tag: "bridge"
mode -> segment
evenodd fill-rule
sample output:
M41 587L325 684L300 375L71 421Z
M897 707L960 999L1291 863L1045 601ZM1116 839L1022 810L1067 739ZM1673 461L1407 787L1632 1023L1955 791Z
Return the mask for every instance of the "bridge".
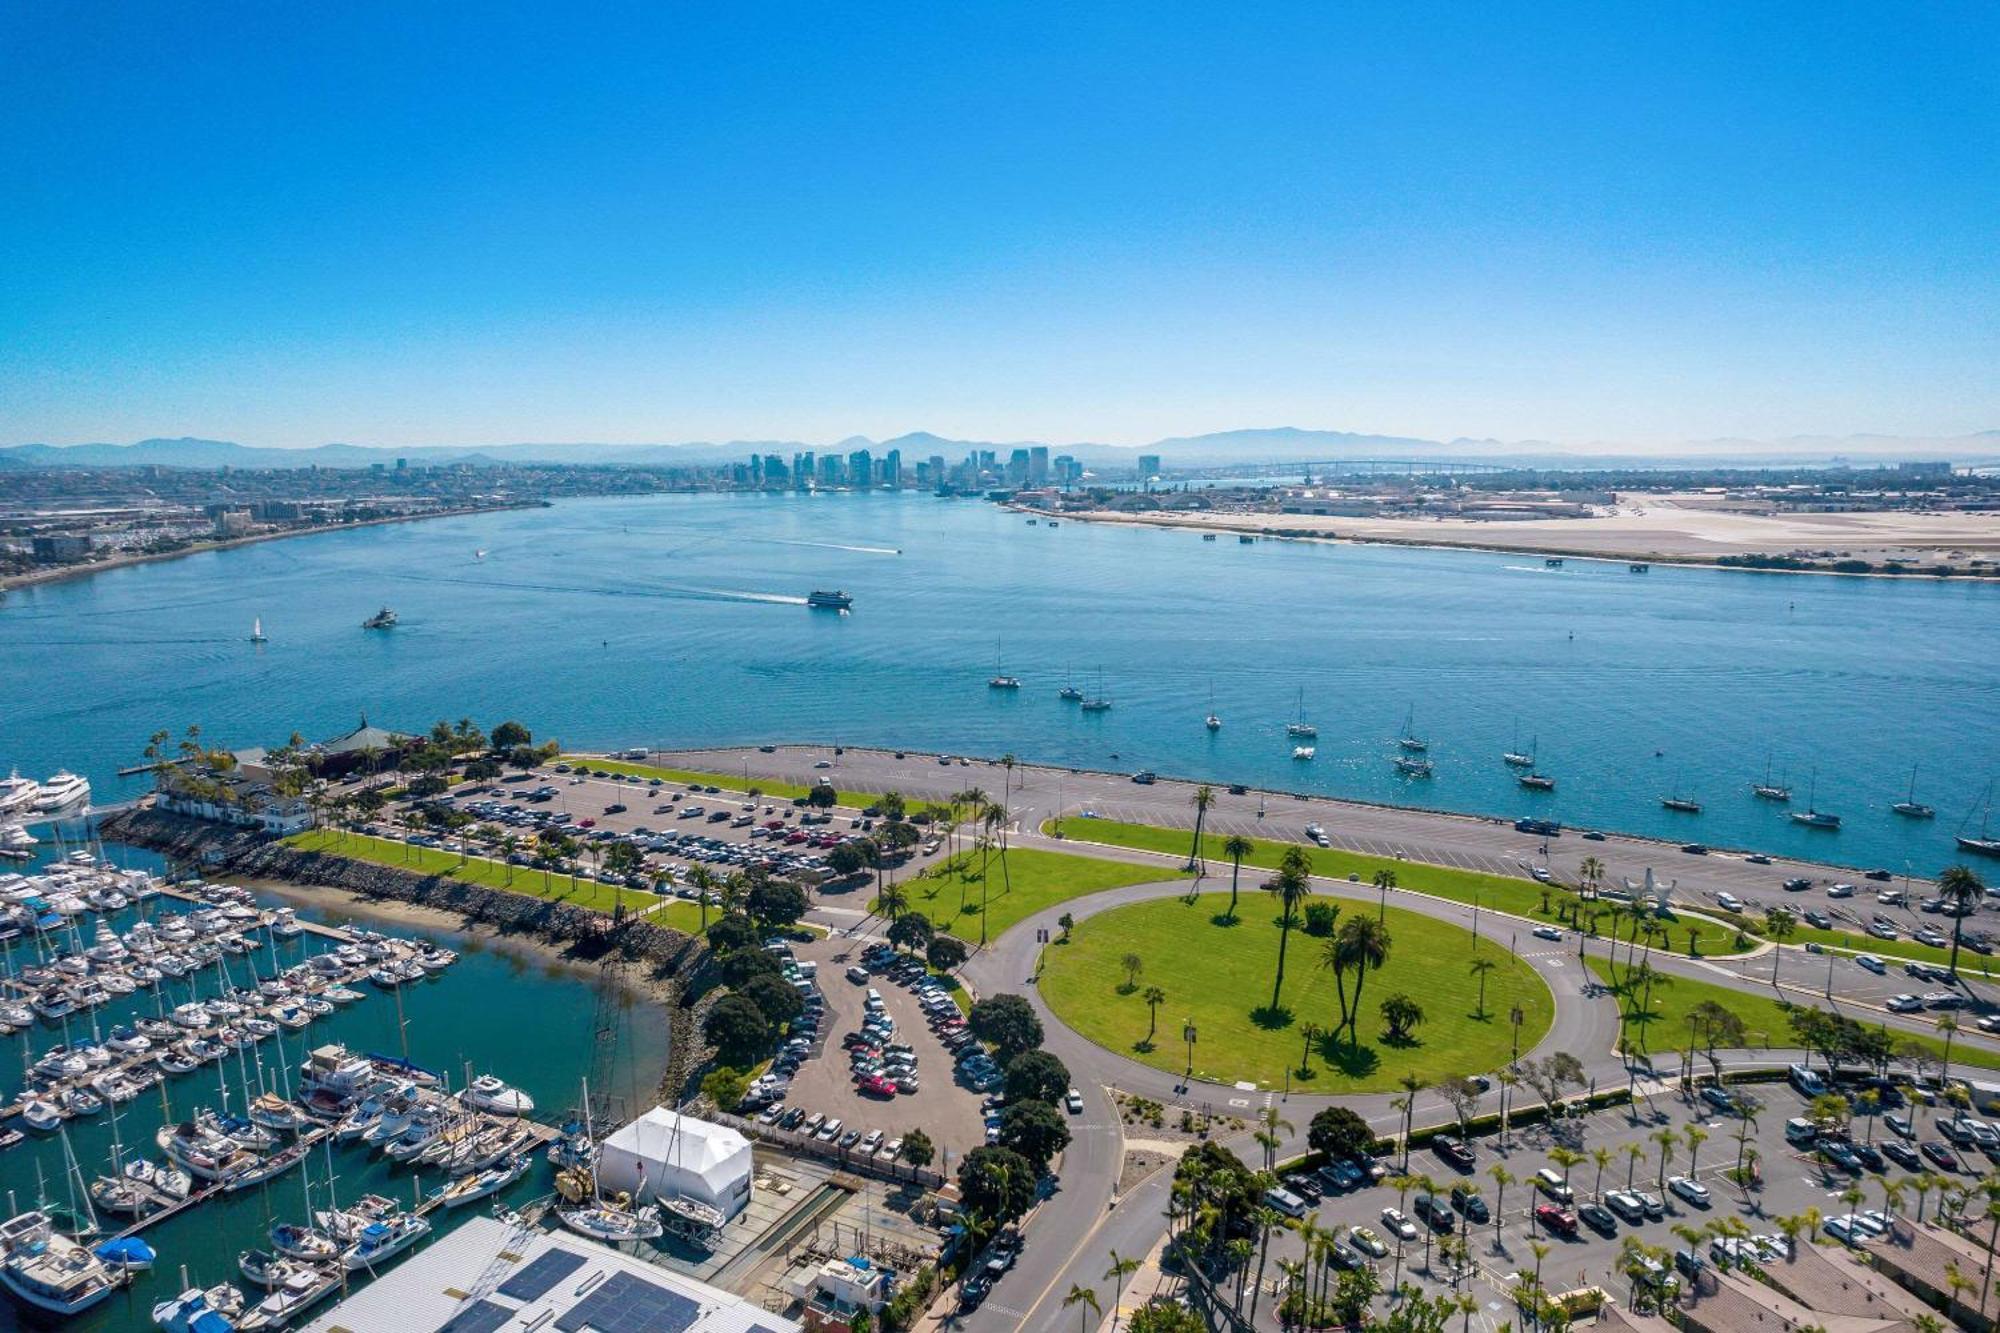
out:
M1493 463L1448 459L1375 459L1371 458L1296 462L1289 461L1164 468L1160 481L1170 484L1181 481L1301 477L1391 477L1489 475L1518 470L1510 466Z

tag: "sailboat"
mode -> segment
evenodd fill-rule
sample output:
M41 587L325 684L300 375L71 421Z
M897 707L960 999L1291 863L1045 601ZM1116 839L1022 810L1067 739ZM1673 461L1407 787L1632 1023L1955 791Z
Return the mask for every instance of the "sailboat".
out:
M1318 728L1306 721L1303 706L1303 690L1301 686L1298 696L1298 713L1297 720L1286 725L1287 734L1295 737L1316 738Z
M1990 780L1983 799L1980 833L1977 837L1967 837L1963 831L1966 822L1970 820L1970 811L1966 820L1961 822L1960 830L1954 839L1960 849L1980 855L2000 858L2000 838L1991 837L1988 832L1993 784Z
M1767 752L1766 772L1762 782L1752 784L1753 795L1759 799L1783 803L1788 803L1791 797L1791 788L1781 783L1773 783L1770 774L1770 757Z
M1935 809L1928 804L1917 802L1914 798L1914 786L1917 767L1913 765L1908 792L1904 801L1893 803L1892 810L1896 813L1905 817L1916 819L1929 819L1935 816Z
M1677 772L1672 795L1662 795L1658 800L1665 809L1682 813L1699 814L1702 810L1702 804L1693 798L1682 794L1680 778Z
M1427 757L1406 755L1396 755L1392 761L1399 773L1407 777L1422 778L1428 779L1434 775L1432 762Z
M1084 698L1083 692L1074 685L1066 668L1066 677L1065 684L1059 692L1059 696L1061 700L1073 702L1080 701Z
M1816 793L1816 770L1815 768L1809 787L1808 809L1803 812L1795 811L1789 812L1789 817L1793 822L1812 828L1830 831L1836 830L1840 827L1841 819L1839 815L1816 810L1813 797Z
M1409 708L1403 730L1396 743L1405 751L1421 753L1428 749L1428 740L1416 735L1413 730L1414 708L1413 703Z
M618 1201L606 1201L600 1194L594 1159L588 1167L574 1169L587 1178L576 1206L557 1209L559 1218L564 1225L590 1238L609 1243L654 1239L665 1233L656 1207L622 1195ZM586 1138L591 1137L588 1084L585 1079L582 1104L584 1110ZM559 1176L558 1189L563 1190L564 1181Z
M263 643L267 641L267 637L261 629L261 617L253 617L253 629L248 641L252 643Z
M1019 689L1021 685L1019 678L1005 673L1001 669L1001 657L999 644L996 640L996 674L988 680L989 688L998 689Z
M1082 712L1097 712L1108 711L1112 706L1112 702L1104 692L1101 666L1098 671L1098 681L1097 692L1091 697L1084 700L1081 705Z
M1526 789L1545 792L1555 790L1555 779L1540 772L1538 766L1538 737L1531 739L1531 751L1526 757L1511 752L1505 757L1507 764L1525 764L1531 771L1517 775L1517 782Z
M1210 688L1209 708L1204 721L1205 728L1212 732L1219 730L1222 726L1222 722L1214 707L1212 682Z
M1532 753L1523 753L1518 750L1518 726L1516 725L1512 742L1509 749L1503 753L1503 761L1507 766L1515 767L1532 768L1534 764L1534 757Z

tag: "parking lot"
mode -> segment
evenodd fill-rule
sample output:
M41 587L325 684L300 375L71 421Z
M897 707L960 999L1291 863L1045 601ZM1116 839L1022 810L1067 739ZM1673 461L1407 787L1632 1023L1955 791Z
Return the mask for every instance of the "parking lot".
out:
M1495 1134L1476 1139L1463 1167L1432 1146L1411 1153L1408 1171L1435 1182L1436 1208L1426 1205L1423 1187L1396 1188L1401 1161L1384 1157L1379 1182L1335 1189L1322 1177L1308 1182L1307 1215L1338 1235L1342 1264L1375 1263L1386 1287L1399 1273L1432 1291L1470 1290L1490 1326L1516 1316L1508 1297L1514 1274L1537 1263L1530 1241L1551 1247L1541 1264L1545 1287L1554 1292L1602 1284L1624 1300L1631 1280L1618 1269L1620 1245L1629 1234L1658 1249L1670 1272L1678 1251L1690 1252L1680 1266L1732 1256L1759 1263L1783 1242L1777 1219L1815 1208L1828 1220L1815 1239L1838 1244L1850 1228L1863 1238L1881 1220L1869 1216L1886 1208L1882 1184L1915 1175L1919 1168L1938 1172L1960 1189L2000 1160L2000 1129L1972 1118L1956 1121L1949 1109L1882 1105L1873 1116L1855 1115L1846 1142L1835 1137L1824 1154L1814 1146L1804 1118L1810 1099L1784 1082L1747 1085L1733 1091L1757 1098L1754 1123L1699 1097L1693 1105L1666 1089L1632 1107L1617 1107L1516 1133L1504 1150ZM1427 1226L1427 1212L1444 1232L1469 1241L1465 1267L1446 1268L1434 1241L1440 1231ZM1706 1232L1721 1219L1735 1218L1747 1229L1746 1239L1719 1244L1709 1233L1692 1244L1676 1228ZM1760 1179L1753 1189L1737 1186L1726 1174L1735 1167L1741 1131L1746 1155L1755 1154ZM1272 1261L1302 1258L1304 1244L1296 1232L1273 1233ZM1551 1155L1558 1147L1584 1154L1567 1172L1572 1200L1561 1195L1562 1166ZM1515 1178L1502 1192L1490 1172L1498 1164ZM1907 1193L1893 1210L1898 1215L1913 1215L1916 1197ZM1673 1143L1663 1171L1657 1137L1669 1133ZM1424 1270L1426 1229L1432 1229L1431 1268ZM1858 1208L1841 1195L1857 1186L1864 1196ZM1478 1193L1478 1201L1454 1200L1453 1189ZM1405 1223L1401 1236L1385 1210L1396 1210ZM1694 1166L1690 1183L1674 1188L1671 1182ZM1548 1189L1533 1184L1537 1172L1551 1172ZM1929 1195L1925 1216L1935 1211L1938 1196ZM1495 1203L1505 1204L1495 1231Z
M796 1115L789 1127L801 1131L812 1115L841 1122L830 1141L837 1143L858 1132L856 1145L879 1132L878 1148L900 1139L912 1128L922 1128L939 1151L938 1166L985 1142L980 1093L954 1077L954 1058L941 1033L955 1030L962 1019L942 984L933 984L929 1009L909 982L896 979L888 956L878 952L864 960L863 945L833 937L795 946L799 963L815 963L825 1016L814 1042L793 1069L776 1108L761 1107L759 1117L768 1125ZM854 1061L872 1057L887 1080L864 1088ZM850 1047L877 1011L881 1015L862 1056ZM920 965L911 964L904 975L922 978ZM879 1009L870 1008L870 991L879 996Z

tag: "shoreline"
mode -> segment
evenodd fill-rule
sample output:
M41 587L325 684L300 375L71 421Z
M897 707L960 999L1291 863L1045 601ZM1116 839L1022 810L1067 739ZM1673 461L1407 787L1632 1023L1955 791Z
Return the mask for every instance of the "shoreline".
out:
M1122 526L1143 526L1161 530L1251 535L1261 540L1361 546L1374 545L1415 549L1570 559L1611 564L1654 564L1746 574L1766 574L1984 584L2000 583L2000 575L1966 571L1943 575L1920 570L1898 571L1881 570L1847 571L1825 568L1764 567L1723 563L1712 557L1653 550L1600 550L1561 546L1553 543L1496 544L1488 540L1457 541L1426 537L1306 531L1273 523L1260 525L1250 516L1222 515L1209 522L1188 522L1151 514L1122 515L1101 511L1061 511L1055 513L1009 502L1002 507L1039 518Z
M17 588L46 585L97 575L111 570L161 562L268 542L387 525L418 522L434 519L508 512L549 506L547 501L525 501L513 504L467 507L422 514L390 516L347 523L314 526L198 543L180 550L150 553L130 553L80 565L63 566L0 577L0 595Z

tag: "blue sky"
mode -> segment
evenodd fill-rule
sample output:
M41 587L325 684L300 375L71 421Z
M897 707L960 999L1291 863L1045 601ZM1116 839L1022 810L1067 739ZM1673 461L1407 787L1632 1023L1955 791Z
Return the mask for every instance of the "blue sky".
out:
M2000 428L2000 15L1994 5L1151 5L1040 6L14 5L0 21L0 442L73 442L193 434L268 444L830 438L925 428L961 436L1121 442L1253 424L1592 442L1873 431L1932 435Z

